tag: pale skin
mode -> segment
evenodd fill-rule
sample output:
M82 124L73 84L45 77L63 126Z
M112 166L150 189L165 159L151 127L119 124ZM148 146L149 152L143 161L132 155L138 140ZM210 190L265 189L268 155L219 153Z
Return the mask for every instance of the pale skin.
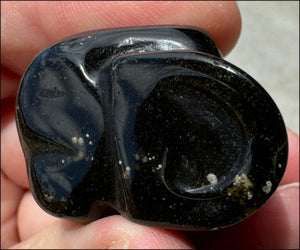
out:
M288 129L289 143L289 157L287 169L280 186L271 199L256 213L245 221L223 230L212 232L182 232L139 225L128 221L119 215L112 216L97 220L87 225L55 218L47 214L37 206L29 189L24 158L17 134L14 116L15 98L20 80L26 68L37 53L59 40L76 33L87 30L125 26L168 24L195 25L208 31L217 44L223 55L227 54L234 46L239 36L241 27L241 20L239 10L234 2L94 2L1 2L1 147L1 248L82 248L166 248L170 249L181 248L246 248L250 249L259 248L299 248L299 136Z

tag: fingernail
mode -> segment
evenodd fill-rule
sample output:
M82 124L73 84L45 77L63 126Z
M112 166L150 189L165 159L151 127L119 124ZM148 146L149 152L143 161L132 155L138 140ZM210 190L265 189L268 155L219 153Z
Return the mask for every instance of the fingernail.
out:
M108 246L107 249L128 249L129 243L129 241L127 240L121 240L117 241L111 241Z

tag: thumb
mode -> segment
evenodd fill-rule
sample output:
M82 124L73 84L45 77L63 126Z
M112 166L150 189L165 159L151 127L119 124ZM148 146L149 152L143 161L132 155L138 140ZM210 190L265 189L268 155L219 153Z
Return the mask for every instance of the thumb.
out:
M115 215L92 222L86 226L76 222L61 220L55 222L44 230L25 241L24 241L12 247L15 249L41 249L45 248L50 249L70 249L74 248L87 249L129 249L127 248L134 249L140 248L147 249L164 249L191 249L193 247L181 233L173 231L144 226L133 223L119 215Z

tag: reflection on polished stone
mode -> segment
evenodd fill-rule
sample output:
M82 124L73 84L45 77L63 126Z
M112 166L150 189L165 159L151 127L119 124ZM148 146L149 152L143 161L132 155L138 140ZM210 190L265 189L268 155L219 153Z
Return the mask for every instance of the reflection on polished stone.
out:
M212 39L203 31L189 27L173 26L148 27L94 31L71 37L48 48L37 56L24 74L18 96L16 113L18 130L26 161L31 189L38 204L50 214L63 218L87 222L118 212L130 220L143 224L185 230L210 230L228 226L245 219L265 203L277 188L285 170L288 152L287 134L281 114L271 98L257 82L240 69L223 60Z

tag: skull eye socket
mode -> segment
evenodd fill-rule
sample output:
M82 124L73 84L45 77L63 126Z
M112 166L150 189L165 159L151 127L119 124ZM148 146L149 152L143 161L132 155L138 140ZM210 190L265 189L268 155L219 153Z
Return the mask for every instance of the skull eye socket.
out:
M183 76L172 76L160 81L148 97L142 103L138 109L135 127L135 135L139 150L151 155L160 156L160 162L163 167L163 179L170 190L182 196L204 198L220 196L220 192L225 192L228 185L241 167L241 162L245 161L246 153L250 151L244 126L231 108L208 91L212 85L207 84L207 79L201 77Z

